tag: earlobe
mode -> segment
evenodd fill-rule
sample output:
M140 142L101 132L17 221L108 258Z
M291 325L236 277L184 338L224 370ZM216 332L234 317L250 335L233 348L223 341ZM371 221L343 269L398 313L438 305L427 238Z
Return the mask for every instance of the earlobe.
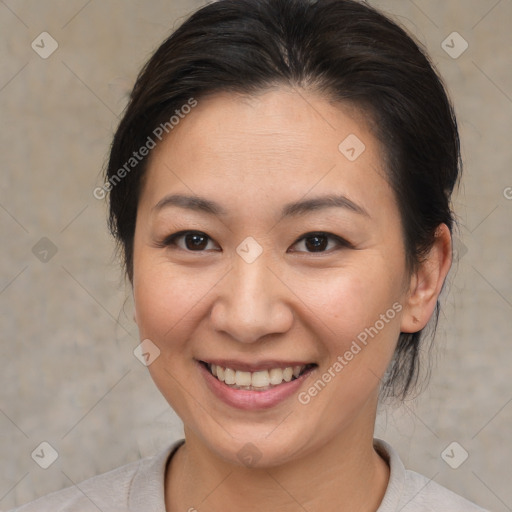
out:
M434 243L425 258L419 265L411 278L409 290L404 309L401 325L401 332L414 333L424 328L433 314L436 304L452 262L452 255L451 234L447 225L443 223L438 226Z

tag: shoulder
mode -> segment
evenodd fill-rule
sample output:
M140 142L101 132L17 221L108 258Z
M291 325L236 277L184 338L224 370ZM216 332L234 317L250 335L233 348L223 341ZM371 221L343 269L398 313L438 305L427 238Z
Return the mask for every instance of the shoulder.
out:
M484 509L420 474L405 469L396 451L388 444L383 441L376 439L374 443L376 449L387 461L390 467L390 478L384 498L377 512L393 512L397 511L406 512L436 512L440 510L448 512L486 512Z
M471 502L442 486L424 476L412 471L406 471L403 501L403 512L444 510L448 512L485 512L484 509Z
M161 506L164 502L164 481L165 467L168 459L183 442L179 441L153 457L148 457L86 480L73 486L54 492L15 509L10 512L90 512L124 512L128 510L138 511L143 501L147 507L142 509L150 512L162 510Z
M116 506L125 506L131 482L143 461L138 461L121 467L103 474L93 477L75 485L49 494L16 509L11 512L62 512L81 511L85 512L102 510L114 512Z

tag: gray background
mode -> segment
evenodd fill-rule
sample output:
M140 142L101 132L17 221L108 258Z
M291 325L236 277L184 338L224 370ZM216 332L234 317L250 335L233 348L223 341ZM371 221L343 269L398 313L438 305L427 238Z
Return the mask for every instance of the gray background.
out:
M138 343L129 289L124 285L105 226L105 203L93 197L114 129L137 71L160 42L190 12L202 4L199 0L122 1L118 0L0 0L1 67L0 71L1 145L0 216L1 242L0 306L2 311L0 362L0 510L11 507L160 450L182 434L181 424L152 384L148 372L131 353ZM512 86L512 0L386 0L369 2L391 14L427 46L453 97L461 129L465 174L454 203L461 226L457 244L459 260L447 286L434 355L437 361L428 391L401 407L383 407L378 419L377 434L397 447L407 466L495 511L512 510L511 453L512 389L510 375L512 364L512 273L510 269L512 202L511 144ZM45 471L35 463L30 454L44 440L58 451L59 458ZM60 46L49 58L43 60L30 46L43 30L49 32ZM454 440L470 454L468 460L453 470L440 455ZM455 30L469 43L468 49L455 60L442 47L442 42ZM456 446L449 461L460 461L462 449ZM446 40L456 50L462 47L458 41Z

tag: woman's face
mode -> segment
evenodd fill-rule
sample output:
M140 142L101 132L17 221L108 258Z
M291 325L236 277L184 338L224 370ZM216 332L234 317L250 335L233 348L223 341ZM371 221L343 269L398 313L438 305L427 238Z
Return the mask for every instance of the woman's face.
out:
M139 203L134 244L134 299L141 340L149 339L161 352L148 367L155 383L185 424L185 429L213 453L234 463L252 455L253 463L271 466L310 453L340 436L352 437L373 430L379 380L389 364L400 332L409 293L400 217L392 190L386 181L382 150L362 118L311 93L282 88L252 98L219 93L201 101L153 151ZM299 377L287 382L294 370Z

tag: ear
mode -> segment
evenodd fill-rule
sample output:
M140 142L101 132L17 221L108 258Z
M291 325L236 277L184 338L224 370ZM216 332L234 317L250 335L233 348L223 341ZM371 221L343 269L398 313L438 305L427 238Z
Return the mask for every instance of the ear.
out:
M433 314L437 301L452 262L452 247L451 232L445 223L439 225L436 231L435 240L433 245L424 259L411 277L408 295L405 302L401 325L401 332L414 333L424 328Z

